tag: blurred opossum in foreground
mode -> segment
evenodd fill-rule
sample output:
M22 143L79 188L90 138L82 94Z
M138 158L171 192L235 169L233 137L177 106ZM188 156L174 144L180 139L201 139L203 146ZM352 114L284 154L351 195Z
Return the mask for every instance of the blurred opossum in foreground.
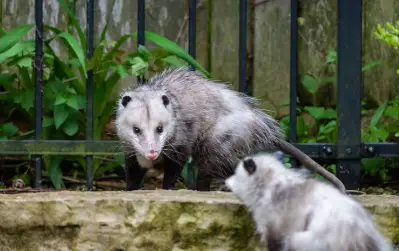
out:
M127 183L127 190L138 189L146 170L163 159L165 168L163 188L168 189L172 188L188 156L192 155L198 169L197 190L209 190L211 177L224 179L233 173L235 167L239 160L245 156L256 153L280 150L295 157L305 166L318 173L337 186L342 191L346 190L341 181L302 152L286 141L280 128L278 122L258 108L254 99L248 96L233 90L227 85L203 77L198 72L181 69L169 69L149 79L146 84L140 84L136 87L123 91L118 102L117 114L115 122L118 136L125 148L125 153L129 156L130 166L126 169Z
M362 205L347 195L340 192L329 184L318 181L307 175L310 173L287 168L271 154L258 154L260 155L246 157L238 164L234 175L226 179L226 186L241 200L251 213L262 241L266 244L268 250L295 251L392 251L393 249L389 242L378 230L371 217Z

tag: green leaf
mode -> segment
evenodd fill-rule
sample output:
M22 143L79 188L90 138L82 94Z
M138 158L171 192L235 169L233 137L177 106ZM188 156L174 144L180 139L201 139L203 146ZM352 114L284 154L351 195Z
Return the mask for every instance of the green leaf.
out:
M10 31L0 38L0 54L3 53L11 48L19 42L26 34L28 32L35 26L31 24L27 24L29 25L22 25L15 28L11 30Z
M395 137L399 137L399 132L398 132L394 134Z
M29 111L29 109L33 108L34 104L34 92L33 90L29 90L29 91L22 92L22 91L17 94L16 95L14 98L14 102L21 105L21 106L24 110Z
M64 39L67 45L71 48L74 53L78 58L81 66L86 78L87 78L87 72L85 60L85 56L84 52L80 47L77 41L71 34L64 32L60 34L57 35L60 37Z
M138 76L142 76L145 72L147 69L149 65L148 63L144 61L141 57L134 57L131 61L132 64L131 69L132 74Z
M318 89L320 85L317 80L313 77L309 75L305 75L302 81L304 86L310 93L314 94Z
M84 109L86 105L86 97L82 96L77 96L77 101L79 110L80 109ZM97 95L96 96L97 98Z
M203 68L197 61L182 48L178 45L170 40L157 34L153 32L147 31L145 31L145 38L152 41L153 42L159 46L179 57L183 59L200 71L207 77L210 77L210 73Z
M54 107L54 120L56 128L57 129L59 129L61 125L65 122L69 115L69 111L65 105L58 105Z
M152 59L152 55L150 51L144 46L143 45L139 45L138 47L138 51L140 55L145 59L143 60L150 61Z
M9 137L13 136L17 133L19 129L11 122L7 123L6 123L1 126L2 132L3 135Z
M387 101L386 101L382 104L381 104L375 112L371 120L370 125L372 127L376 126L383 114L385 110L387 105Z
M164 58L161 59L161 61L170 65L172 65L176 67L183 67L188 65L183 61L181 60L176 56L172 55L173 56L168 56Z
M280 106L288 106L290 103L290 99L288 98L283 100L282 100L279 105Z
M30 57L25 57L23 58L19 60L18 59L17 65L21 67L32 68L32 58Z
M327 52L326 61L327 65L329 63L333 63L334 65L337 61L337 52L334 50L330 50Z
M53 118L47 116L43 116L42 127L44 127L45 128L50 126L54 124L54 122Z
M58 105L66 103L68 100L68 98L64 96L64 95L60 93L60 95L59 93L56 97L56 101L55 99L54 105Z
M62 181L62 177L63 177L62 171L60 165L64 158L63 156L52 156L51 158L51 162L49 170L49 176L52 183L55 188L58 189L62 188L64 185Z
M68 106L76 110L79 110L78 97L76 96L71 96L66 103Z
M306 111L314 118L317 120L318 120L322 119L326 109L323 107L315 107L305 106L304 109Z
M0 54L0 63L1 63L6 60L16 56L21 53L25 51L35 50L34 49L34 41L28 40L30 41L20 41L6 51Z
M60 6L67 12L68 16L69 17L72 24L76 30L80 39L81 44L79 48L82 47L82 51L86 51L86 38L84 33L80 26L79 22L68 7L67 2L66 4L64 0L59 0Z
M67 120L63 125L62 129L66 135L67 134L69 136L74 136L78 131L79 127L76 120Z
M115 70L116 70L122 79L129 75L129 74L128 70L121 64L116 65L118 66L111 67Z
M382 64L382 62L380 61L374 61L362 67L362 71L365 71L380 64Z

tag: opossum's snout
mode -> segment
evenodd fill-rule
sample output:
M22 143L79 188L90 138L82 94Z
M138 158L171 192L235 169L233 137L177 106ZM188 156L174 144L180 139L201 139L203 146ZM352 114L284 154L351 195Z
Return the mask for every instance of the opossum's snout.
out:
M150 152L146 153L145 157L149 160L155 160L159 157L159 153L154 151L155 150L150 150Z

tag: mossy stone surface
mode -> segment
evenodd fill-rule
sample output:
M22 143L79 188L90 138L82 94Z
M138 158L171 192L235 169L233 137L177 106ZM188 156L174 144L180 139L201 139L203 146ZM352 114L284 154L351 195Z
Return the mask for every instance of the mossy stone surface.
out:
M248 212L237 198L230 193L216 192L199 192L183 190L172 191L158 190L150 191L118 192L60 192L29 194L0 195L0 244L1 250L12 251L38 250L43 251L51 250L100 251L150 251L154 250L167 251L201 251L205 250L218 251L234 251L267 250L259 244L259 239L254 232L254 224ZM399 197L383 195L355 196L370 210L385 235L396 243L399 239Z

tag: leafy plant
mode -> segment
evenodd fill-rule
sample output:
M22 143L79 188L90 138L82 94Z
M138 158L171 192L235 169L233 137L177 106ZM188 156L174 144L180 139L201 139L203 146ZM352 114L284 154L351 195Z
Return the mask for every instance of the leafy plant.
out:
M385 42L391 46L397 51L399 52L399 20L398 20L395 25L389 22L386 23L386 27L382 27L379 23L376 29L378 30L374 33L377 38ZM399 74L399 67L396 71L397 74Z
M335 106L329 107L303 106L297 99L297 141L300 143L315 143L319 142L332 143L336 142L337 130L336 110ZM361 132L362 142L381 142L386 141L391 137L399 137L399 125L398 121L399 117L399 96L392 100L383 103L374 111L366 109L366 102L362 101L362 115L367 116L372 115L370 122ZM374 176L376 175L384 182L387 178L388 168L384 165L385 161L383 158L366 158L362 160L362 173ZM324 76L317 77L307 74L302 79L302 83L309 93L314 95L321 86L325 84L336 84L336 77ZM328 50L326 56L325 64L337 64L337 54L335 50ZM289 134L289 115L280 118L280 125L287 135ZM373 61L362 67L362 71L368 70L380 64L380 61ZM326 168L332 172L335 172L335 165L330 165ZM283 101L279 106L287 106L290 102ZM383 123L389 118L390 123ZM305 119L310 116L313 119Z

